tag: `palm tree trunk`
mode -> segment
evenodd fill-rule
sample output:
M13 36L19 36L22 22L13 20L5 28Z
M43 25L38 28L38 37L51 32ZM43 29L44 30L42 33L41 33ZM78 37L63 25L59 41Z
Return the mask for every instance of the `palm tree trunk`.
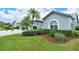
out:
M26 26L27 31L29 31L28 26Z
M32 28L33 30L33 25L34 15L32 15Z

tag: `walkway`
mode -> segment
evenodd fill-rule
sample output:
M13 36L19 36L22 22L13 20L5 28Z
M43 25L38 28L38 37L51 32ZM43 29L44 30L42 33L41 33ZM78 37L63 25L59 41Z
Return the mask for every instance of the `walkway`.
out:
M0 31L0 36L5 36L14 34L18 34L24 32L21 30L3 30L5 31Z

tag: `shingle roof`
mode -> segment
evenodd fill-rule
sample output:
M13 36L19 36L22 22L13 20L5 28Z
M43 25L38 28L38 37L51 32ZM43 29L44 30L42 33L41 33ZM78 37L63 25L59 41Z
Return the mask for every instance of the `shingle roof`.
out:
M43 22L43 20L30 20L33 22Z
M75 18L73 17L69 14L64 13L53 10L54 11L50 11L46 16L41 19L43 20L47 18L47 17L53 13L56 13L64 16L71 17L73 19Z

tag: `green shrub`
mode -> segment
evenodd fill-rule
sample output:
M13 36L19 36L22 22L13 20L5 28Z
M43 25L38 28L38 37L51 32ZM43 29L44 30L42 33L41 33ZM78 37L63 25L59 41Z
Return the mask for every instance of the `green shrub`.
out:
M38 35L45 34L49 34L50 36L54 36L55 33L61 33L67 36L68 36L72 35L72 31L70 30L53 30L46 29L42 29L38 30L32 30L28 32L33 34L29 34L32 35ZM27 32L26 35L28 35Z
M24 36L32 36L37 35L44 34L44 31L40 30L32 30L30 31L25 31L21 34Z
M76 30L72 32L73 36L79 36L79 30Z
M72 30L56 30L56 32L61 33L67 36L71 36L72 34Z
M5 27L6 30L10 30L10 27Z
M32 32L28 31L24 31L23 33L22 31L22 36L32 36L33 35Z
M46 33L43 31L45 30L37 30L37 33L38 35Z
M50 30L51 29L43 29L44 34L48 34Z
M55 33L54 36L55 39L60 41L64 41L65 37L65 35L61 33Z
M28 31L32 33L32 35L37 35L38 30L31 30L33 31Z
M75 26L76 30L79 30L79 24L76 24Z
M72 34L72 30L50 30L48 34L52 36L54 36L55 33L61 33L67 36L71 36Z
M56 30L51 30L47 33L51 36L55 36L54 35L56 32Z

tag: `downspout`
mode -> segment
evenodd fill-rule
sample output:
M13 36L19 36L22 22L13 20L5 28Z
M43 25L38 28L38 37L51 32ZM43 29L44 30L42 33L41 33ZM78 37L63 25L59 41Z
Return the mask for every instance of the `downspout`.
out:
M78 18L78 12L76 16L77 21L77 25L79 23Z

